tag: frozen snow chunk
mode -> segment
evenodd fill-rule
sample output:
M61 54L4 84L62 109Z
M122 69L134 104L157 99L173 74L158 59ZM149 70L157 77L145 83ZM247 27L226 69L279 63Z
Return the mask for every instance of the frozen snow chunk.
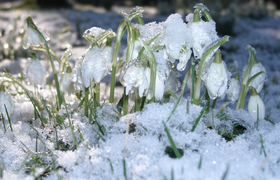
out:
M32 83L36 85L43 85L45 83L45 79L47 74L46 68L42 65L40 61L35 59L30 59L29 63L27 64L27 68L26 75L30 83Z

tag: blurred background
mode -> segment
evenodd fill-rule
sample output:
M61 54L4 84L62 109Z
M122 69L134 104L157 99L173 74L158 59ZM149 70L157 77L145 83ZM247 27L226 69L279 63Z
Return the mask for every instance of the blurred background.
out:
M91 6L102 7L107 10L111 10L115 6L150 6L158 8L159 13L168 13L177 11L184 8L191 7L196 3L200 2L205 4L208 8L213 6L217 8L223 9L228 8L233 5L243 5L254 4L258 6L266 6L269 4L275 6L278 10L280 7L280 0L199 0L201 1L193 0L0 0L0 9L21 8L72 8L81 5L85 6L86 5Z

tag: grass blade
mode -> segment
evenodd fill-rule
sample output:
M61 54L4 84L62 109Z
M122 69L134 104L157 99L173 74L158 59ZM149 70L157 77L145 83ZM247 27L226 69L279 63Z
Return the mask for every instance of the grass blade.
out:
M204 103L206 104L204 105L202 110L201 110L200 114L195 121L195 122L191 131L191 132L195 132L194 131L196 128L198 124L204 113L206 109L210 99L206 102L208 103Z
M166 133L170 143L174 152L176 156L176 158L181 158L182 156L176 147L176 146L170 133L165 123L166 122L162 122L164 123L164 129Z
M5 103L4 105L5 109L8 120L10 127L11 131L13 131L11 122L10 117L7 110Z

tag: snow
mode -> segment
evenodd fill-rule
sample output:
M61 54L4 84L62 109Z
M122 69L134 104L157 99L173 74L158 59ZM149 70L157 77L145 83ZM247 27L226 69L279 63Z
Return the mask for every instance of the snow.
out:
M247 111L243 109L236 111L230 106L223 109L224 115L228 117L227 120L221 120L217 114L224 100L219 100L215 109L202 117L194 132L191 132L194 121L200 114L202 107L193 105L184 97L166 125L177 147L183 150L184 154L180 159L171 158L165 152L166 147L170 145L163 123L168 119L176 101L173 96L169 103L151 103L146 105L143 111L129 114L116 119L116 105L105 102L96 112L98 125L89 123L88 119L83 116L84 107L78 107L79 100L75 96L65 95L68 103L67 110L72 112L69 117L74 129L74 133L78 141L81 140L80 131L84 139L74 151L69 151L56 150L56 129L58 133L58 138L62 145L73 147L75 143L71 131L65 107L56 113L64 119L64 125L54 127L57 120L47 117L48 122L43 129L40 119L34 119L34 106L24 94L14 96L14 113L11 113L12 133L9 127L9 122L5 120L7 131L4 132L3 122L0 122L0 167L4 166L2 179L34 179L34 176L40 176L46 168L54 166L58 167L42 179L124 179L123 163L125 156L127 179L171 179L173 173L175 179L203 179L207 180L220 179L227 172L226 179L254 179L258 180L267 179L276 180L280 178L280 140L280 123L279 119L280 113L279 82L280 75L278 71L280 54L279 48L280 41L279 36L280 20L270 17L259 20L245 19L237 19L234 29L236 36L222 46L223 60L229 63L237 61L240 66L236 68L241 72L241 68L247 63L248 53L245 48L249 43L256 48L258 62L262 62L268 77L260 94L265 103L266 115L276 125L264 120L260 120L258 126L254 120ZM117 26L121 19L112 12L104 14L88 11L78 12L73 10L66 12L60 11L53 13L29 11L38 18L41 25L46 25L46 32L50 32L51 39L58 30L49 24L52 20L54 25L58 22L69 25L71 21L77 20L80 12L80 28L86 30L94 23L98 26L105 29L111 28L116 32ZM1 58L0 69L6 69L13 74L26 69L26 58L21 58L8 62ZM231 132L232 124L240 123L245 128L244 133L237 136L232 141L228 141L219 134ZM45 85L35 91L43 98L53 102L53 91ZM78 61L71 75L76 77L75 81L82 83L82 61ZM32 164L31 158L35 152L42 162L42 166L35 167L35 172L28 172ZM0 16L15 18L17 11L0 12ZM82 51L78 47L74 47L72 60L82 55ZM199 53L203 49L202 44L208 44L204 38L202 43L198 45ZM100 134L99 127L104 128L104 135ZM48 112L43 111L41 115L48 117ZM101 86L101 92L106 92L106 87ZM209 26L209 32L214 25L213 21ZM76 44L83 44L82 40L77 40ZM35 87L26 85L30 90ZM130 133L126 132L130 124L130 129ZM142 31L149 31L142 26ZM143 38L150 38L155 35L151 35ZM74 38L68 40L75 41L75 35ZM107 97L108 93L101 96ZM61 46L56 46L57 50ZM84 43L84 47L88 45Z

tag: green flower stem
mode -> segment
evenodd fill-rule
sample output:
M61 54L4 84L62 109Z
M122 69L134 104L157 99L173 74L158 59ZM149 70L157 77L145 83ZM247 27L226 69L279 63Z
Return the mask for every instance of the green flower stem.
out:
M195 9L197 10L194 11L193 22L200 22L201 21L200 16L199 10Z
M58 103L59 101L58 105L58 108L59 110L63 101L63 98L61 94L60 89L57 73L55 69L55 68L50 51L48 44L46 40L35 24L30 16L27 18L27 22L28 26L29 26L35 30L36 30L38 34L39 34L42 39L47 52L47 54L48 54L52 69L55 82L56 89L57 93Z
M203 55L201 59L198 76L196 82L194 94L194 104L199 105L201 82L201 76L204 69L205 63L207 59L208 61L209 56L211 57L215 52L216 49L221 45L229 40L229 36L224 36L224 37L218 40L211 45Z
M127 27L126 28L126 23L124 19L120 24L117 31L116 40L116 44L113 58L112 63L112 73L111 80L110 91L110 95L109 102L112 103L114 102L114 93L116 78L116 69L118 53L119 48L121 44L121 39ZM138 16L143 13L144 10L141 8L138 9L138 10L132 13L127 16L126 15L127 21L131 21L134 18Z
M140 111L141 107L140 109L141 105L141 99L139 95L139 90L137 87L137 90L135 92L135 112L138 111Z
M112 103L114 102L114 94L116 79L116 69L117 63L118 51L121 44L121 39L126 29L126 25L124 19L119 26L117 31L116 42L115 49L112 62L112 72L110 88L110 95L109 102Z
M214 109L216 104L217 98L215 98L212 103L212 104L211 108Z
M85 103L84 112L84 116L89 117L88 115L89 103L89 87L88 87L86 88L85 89L85 96L84 105Z
M95 85L94 92L94 109L96 112L96 108L99 106L100 98L100 83L96 83Z
M240 91L239 96L236 107L236 110L241 109L245 108L244 107L245 100L248 90L247 83L248 85L248 79L252 69L253 65L257 63L257 60L255 55L255 51L251 46L247 46L246 48L249 52L249 61L244 78L242 82L241 90Z
M191 103L193 104L194 100L194 93L195 79L195 64L194 59L192 56L191 65L191 73L192 77L191 90L191 99L192 97L191 101L192 99Z
M251 96L257 96L258 94L255 88L251 87Z
M204 113L207 114L209 113L210 105L210 99L207 89L206 91L205 100L207 101L206 104L206 108ZM217 98L216 97L216 99L217 99Z
M128 111L128 95L126 95L125 91L126 93L126 87L124 87L123 100L123 115L127 115Z
M140 38L139 40L142 44L147 52L148 52L149 56L149 58L148 58L151 71L149 91L149 93L153 94L152 95L152 99L149 101L152 102L154 101L155 89L156 81L155 83L156 79L156 61L154 55L152 51L148 45L148 44L143 41Z

